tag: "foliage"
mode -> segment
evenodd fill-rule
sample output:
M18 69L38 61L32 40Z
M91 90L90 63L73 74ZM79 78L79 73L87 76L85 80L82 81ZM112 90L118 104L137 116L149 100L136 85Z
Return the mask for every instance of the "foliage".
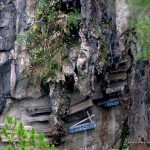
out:
M127 120L126 120L123 125L122 129L121 136L120 135L121 140L119 149L122 150L122 149L126 149L127 146L125 144L125 140L129 134L129 127L127 123Z
M102 44L101 49L101 58L102 62L105 62L107 57L108 50L107 49L107 45L106 44Z
M80 13L78 9L72 9L74 8L70 9L71 10L68 14L68 16L67 25L70 31L73 30L78 30L80 21L79 18Z
M79 44L79 39L78 41L79 36L78 35L80 20L79 18L80 14L79 9L74 8L70 8L68 13L67 14L67 27L68 33L64 35L64 39L63 40L65 44L66 42L69 47L74 46Z
M35 15L35 19L39 19L47 21L46 20L48 21L53 20L55 20L57 16L55 15L57 15L55 10L53 6L52 7L52 2L48 0L39 0L38 3L38 5L36 9Z
M128 2L132 12L132 17L130 23L132 28L135 30L137 39L141 48L141 50L142 51L138 52L137 57L136 55L137 60L149 60L150 58L150 39L149 41L150 33L150 1L148 0L128 0Z
M48 76L53 76L57 73L55 72L61 71L61 53L65 45L62 40L62 36L58 30L57 32L57 27L56 22L58 17L56 13L55 8L51 6L51 3L45 0L40 0L36 9L35 16L34 28L31 28L30 31L28 35L29 37L28 41L29 45L28 48L30 49L31 59L31 65L30 72L29 76L30 76L35 79L40 80L46 80ZM36 83L36 80L33 82Z
M43 133L38 133L34 128L30 131L27 130L23 124L23 123L12 117L8 116L5 121L5 123L2 129L1 136L0 134L2 140L7 142L10 144L5 148L0 149L3 150L48 150L48 149L50 150L50 145L49 147L48 141L45 137ZM51 147L52 150L55 150L55 146L53 144Z
M139 60L146 60L150 59L150 39L149 41L150 33L150 17L148 18L143 18L145 17L141 18L137 21L139 22L135 24L136 31L137 35L138 41L141 47L141 52L137 54L136 58Z
M55 78L57 73L61 72L62 68L63 61L62 60L62 54L66 48L71 46L72 42L76 42L74 33L79 29L79 10L75 9L69 9L69 10L68 14L66 14L60 10L62 5L51 0L39 0L36 8L35 11L34 23L33 24L28 31L18 38L18 40L23 41L22 44L25 40L26 41L26 45L28 49L31 56L31 65L28 71L28 77L30 77L33 84L35 84L41 81L46 81L50 78Z
M127 146L121 149L122 150L130 150L130 146ZM120 149L112 148L114 149L110 149L113 150L118 150Z
M139 16L144 10L144 13L147 13L148 15L148 13L150 10L149 11L150 5L150 1L148 0L127 0L127 2L129 5L132 11L132 15L135 15L136 17Z

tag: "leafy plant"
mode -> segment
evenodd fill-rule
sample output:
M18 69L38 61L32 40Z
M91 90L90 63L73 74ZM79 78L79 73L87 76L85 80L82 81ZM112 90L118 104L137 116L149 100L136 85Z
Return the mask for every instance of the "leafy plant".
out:
M102 44L101 49L101 58L102 62L105 62L107 57L108 50L107 49L107 45L106 44Z
M22 43L26 42L27 49L28 49L31 56L31 64L28 70L26 75L31 79L32 84L36 85L38 83L42 81L46 81L50 79L55 78L57 73L61 72L62 68L63 61L62 60L62 54L67 47L71 47L72 43L76 43L75 33L76 33L79 28L79 19L78 21L79 14L79 10L71 8L68 13L69 14L66 14L61 11L60 12L61 7L61 3L52 3L55 1L47 0L39 0L37 6L35 10L34 24L32 26L24 35L20 36L18 36L18 40ZM67 25L65 23L65 17L68 19L66 21ZM68 33L63 31L69 31Z
M140 52L137 53L136 59L139 60L149 60L150 58L150 39L149 41L150 34L150 1L148 0L127 0L128 4L129 2L130 9L132 13L130 24L133 29L134 29L136 33L136 37L141 48Z
M67 25L70 31L71 30L77 30L79 28L79 24L80 22L79 17L80 13L78 9L72 9L74 8L70 9L71 11L67 14L68 16Z
M128 148L127 144L126 146L125 144L125 140L129 134L129 127L127 123L127 120L126 120L123 125L121 134L120 139L121 137L120 147L119 148L120 150Z
M25 128L24 124L13 117L9 116L8 116L5 121L5 123L3 127L2 126L2 131L0 135L3 142L7 142L10 144L5 148L0 149L3 150L46 150L50 149L50 147L48 141L45 137L43 133L39 133L33 128L29 131ZM55 146L53 145L51 149L51 150L55 150Z
M150 17L146 18L147 17L143 18L145 17L138 19L136 24L135 25L137 35L138 41L141 47L141 51L137 54L136 58L139 60L146 60L150 59L150 43L149 39L150 33Z

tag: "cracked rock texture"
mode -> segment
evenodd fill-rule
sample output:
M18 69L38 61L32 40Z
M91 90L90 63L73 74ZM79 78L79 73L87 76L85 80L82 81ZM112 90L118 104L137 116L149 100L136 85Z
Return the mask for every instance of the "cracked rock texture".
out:
M150 139L150 126L149 128L150 122L150 109L149 111L150 105L150 92L149 94L150 88L150 67L149 69L150 65L149 62L142 63L138 62L136 66L135 78L134 82L133 91L133 99L134 99L129 115L130 134L129 139L130 142L144 142L149 143Z
M29 80L25 75L26 68L29 67L29 54L25 47L16 38L28 29L28 25L32 22L32 18L34 14L34 10L35 2L30 0L0 0L4 7L0 12L0 114L0 122L3 123L4 119L7 115L12 115L21 120L26 124L37 128L37 130L43 131L50 141L58 143L60 148L66 148L69 150L107 150L120 145L120 137L122 130L123 123L128 119L128 124L130 133L128 139L129 143L132 138L137 142L150 140L150 130L149 126L150 122L150 108L149 101L150 97L149 93L150 85L149 80L150 76L149 69L149 62L144 63L136 62L134 58L137 50L136 41L128 38L132 33L128 25L129 10L124 0L118 0L114 1L110 0L75 0L75 3L71 0L62 0L63 4L67 3L75 5L80 2L81 17L82 16L79 33L81 43L67 50L68 64L63 65L63 72L57 76L57 80L51 80L45 84L42 83L36 87L30 84ZM66 129L81 120L87 117L86 110L91 114L95 114L94 120L97 125L96 129L73 134L67 134ZM98 105L102 98L106 100L112 97L117 97L121 96L121 105L110 108L103 108ZM87 103L87 107L84 105L76 107L86 101L92 101ZM75 112L74 108L80 109L80 112Z

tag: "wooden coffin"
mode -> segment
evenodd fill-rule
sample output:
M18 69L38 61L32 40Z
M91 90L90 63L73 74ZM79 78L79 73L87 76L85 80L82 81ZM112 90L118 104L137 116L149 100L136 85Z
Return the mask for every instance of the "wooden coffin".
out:
M100 100L97 104L97 105L105 107L111 107L116 106L120 104L120 99L118 98L114 98L116 99L111 99L107 100L103 101L105 100L101 101Z
M51 113L52 111L51 106L49 105L47 106L33 107L31 107L27 108L27 112L31 115L36 115L40 114Z
M119 82L114 82L110 84L110 87L106 89L106 93L109 94L114 93L120 91L124 91L125 85L128 83L125 81L121 81Z
M85 110L85 109L93 106L92 100L90 99L85 101L84 101L78 104L74 105L70 107L70 115L76 113L80 111Z
M127 73L123 72L119 73L111 74L110 77L110 81L115 81L122 80L126 80L127 78Z
M72 133L84 131L96 128L96 123L94 122L89 122L91 123L86 123L75 126L69 128L68 131L70 133Z
M26 120L28 123L37 122L44 122L49 120L49 115L41 115L43 116L33 117L27 117Z

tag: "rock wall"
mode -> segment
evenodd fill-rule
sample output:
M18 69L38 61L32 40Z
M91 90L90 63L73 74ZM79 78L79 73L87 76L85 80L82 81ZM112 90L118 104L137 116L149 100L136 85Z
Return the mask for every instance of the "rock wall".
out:
M32 18L34 14L34 10L35 2L28 0L0 0L0 4L4 6L0 13L0 114L0 122L4 122L4 117L8 115L12 115L21 120L26 124L37 128L37 130L44 132L50 141L60 145L59 149L66 148L69 150L83 150L87 149L96 150L108 150L113 147L118 147L120 144L123 125L129 117L129 127L131 127L131 136L138 138L144 132L144 140L148 140L149 136L149 108L148 104L149 98L148 92L149 84L146 84L146 80L141 81L141 86L137 87L138 81L137 76L138 68L135 72L135 62L134 58L136 51L136 40L128 38L132 33L128 26L129 9L124 0L80 0L80 6L78 1L63 1L61 2L76 5L81 9L81 20L79 33L81 44L66 50L68 59L68 63L64 65L62 74L57 77L57 80L51 80L45 84L42 83L36 87L30 83L30 79L26 77L26 68L29 67L29 53L25 46L17 40L17 36L25 32L32 23ZM96 116L93 119L97 125L95 129L83 132L71 134L65 132L67 128L87 117L86 111ZM107 108L101 107L101 100L110 100L112 97L121 99L121 105L115 107ZM136 121L138 116L147 121L146 126L139 122L140 126L136 126ZM140 95L145 97L140 106ZM141 133L137 132L139 128L144 131ZM147 81L149 76L147 72ZM138 89L138 95L135 93ZM142 112L141 116L138 112ZM130 109L132 103L133 107Z
M150 130L149 125L150 121L149 112L149 105L150 107L149 101L150 97L149 93L150 83L149 76L150 78L150 65L148 61L147 62L141 63L142 62L137 62L135 74L135 78L132 93L133 91L133 100L131 109L128 114L129 118L130 134L128 140L132 145L133 149L138 149L138 145L141 149L149 149L150 138L149 135ZM148 146L145 146L146 145Z
M7 98L12 97L15 99L19 99L31 96L28 93L26 80L21 81L23 80L21 78L23 71L29 63L29 57L27 52L21 44L16 41L17 36L19 35L26 30L29 18L30 18L32 14L28 7L33 4L25 1L11 1L7 0L9 1L1 1L1 5L3 5L4 6L0 13L0 40L1 38L0 45L0 67L1 67L0 71L1 75L0 82L1 91L0 95L1 97L0 99L1 107L0 111L2 112L5 106L7 99ZM30 13L30 17L29 16Z

